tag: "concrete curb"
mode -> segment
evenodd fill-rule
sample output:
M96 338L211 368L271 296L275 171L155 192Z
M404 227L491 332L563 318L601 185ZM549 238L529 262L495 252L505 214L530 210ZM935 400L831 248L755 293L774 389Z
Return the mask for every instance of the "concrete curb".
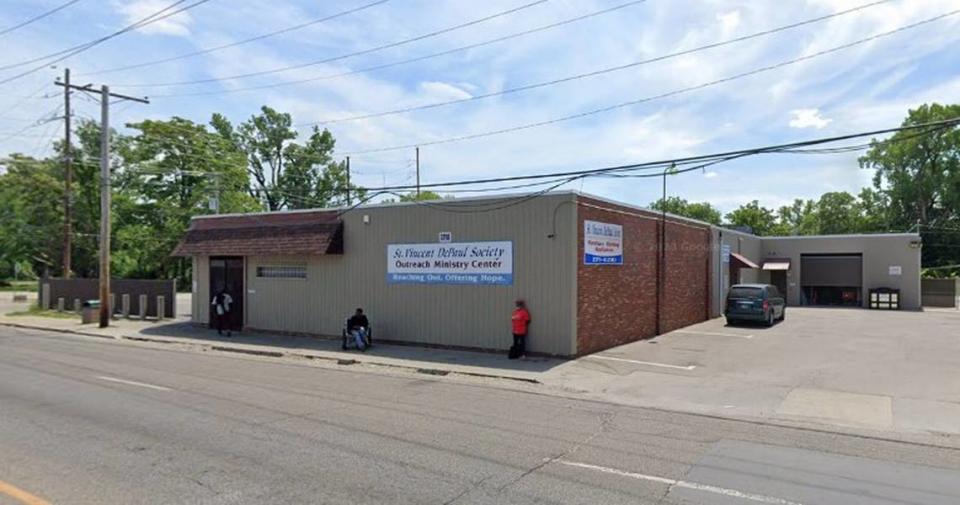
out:
M337 355L330 355L300 352L266 350L246 347L217 344L205 344L149 337L122 335L116 337L94 333L61 328L49 328L40 326L0 321L0 326L4 326L92 337L111 340L126 340L140 342L181 345L208 350L277 358L290 357L329 361L344 366L358 364L411 371L428 375L441 376L456 375L483 378L506 380L531 384L542 384L538 379L507 375L440 368L425 368L421 366L384 362L373 359L357 359L357 357L344 358Z

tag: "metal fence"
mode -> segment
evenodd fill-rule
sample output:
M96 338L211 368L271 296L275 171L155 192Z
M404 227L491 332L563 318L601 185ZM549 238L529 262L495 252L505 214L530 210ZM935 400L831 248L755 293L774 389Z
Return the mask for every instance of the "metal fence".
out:
M946 307L957 308L960 303L960 279L922 279L921 283L922 305L929 307Z

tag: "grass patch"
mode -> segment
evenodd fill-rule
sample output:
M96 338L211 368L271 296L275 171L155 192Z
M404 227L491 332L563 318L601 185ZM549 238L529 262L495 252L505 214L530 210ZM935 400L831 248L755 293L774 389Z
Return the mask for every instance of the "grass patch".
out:
M43 317L47 317L61 319L78 319L79 315L70 311L58 312L55 310L45 310L36 305L31 305L28 309L9 313L6 316L22 316Z
M37 281L4 281L0 280L0 292L24 291L31 292L37 292Z

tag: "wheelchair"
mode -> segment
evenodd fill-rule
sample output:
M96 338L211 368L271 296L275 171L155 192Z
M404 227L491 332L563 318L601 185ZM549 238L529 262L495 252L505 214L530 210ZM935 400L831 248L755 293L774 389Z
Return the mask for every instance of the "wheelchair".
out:
M351 348L357 349L355 338L348 332L348 325L349 317L344 322L342 329L342 349L347 350ZM365 348L369 348L372 347L372 325L367 328L366 335L364 339Z

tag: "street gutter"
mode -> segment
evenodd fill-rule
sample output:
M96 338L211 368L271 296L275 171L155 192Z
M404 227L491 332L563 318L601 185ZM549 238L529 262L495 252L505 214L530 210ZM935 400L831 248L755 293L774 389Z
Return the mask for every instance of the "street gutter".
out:
M110 340L120 340L184 346L205 351L212 351L260 356L274 358L296 358L328 361L340 365L350 365L359 364L410 371L423 374L438 376L454 375L505 380L534 384L542 384L538 379L508 375L441 368L427 368L413 364L408 365L381 361L364 355L351 355L348 359L337 353L319 353L266 350L247 346L242 344L227 345L221 344L204 344L168 339L127 335L112 336L62 328L54 328L4 321L0 321L1 326L85 336Z

